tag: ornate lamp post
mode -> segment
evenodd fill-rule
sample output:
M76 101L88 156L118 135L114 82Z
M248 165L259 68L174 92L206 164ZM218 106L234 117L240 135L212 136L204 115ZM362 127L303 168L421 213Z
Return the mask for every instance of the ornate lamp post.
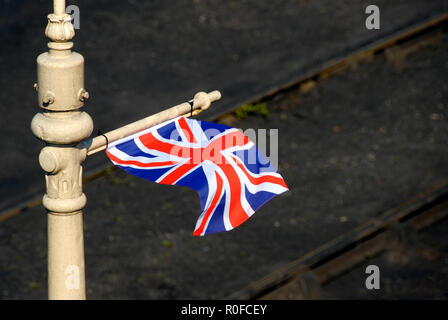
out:
M38 161L46 173L46 193L43 199L43 204L48 211L48 294L50 299L85 299L85 283L83 221L82 210L86 203L86 197L82 190L82 163L87 155L77 145L90 136L93 129L93 121L88 114L80 110L89 96L84 87L84 59L80 54L70 51L74 44L70 42L75 34L70 15L65 13L65 0L54 0L54 13L48 15L48 23L45 34L52 41L48 43L49 51L42 54L37 58L38 72L38 81L36 85L39 106L44 109L33 117L31 128L35 136L47 143L40 153Z
M35 136L46 143L39 156L39 163L45 172L46 192L43 198L43 204L48 213L48 298L58 300L79 300L86 299L84 249L83 218L82 210L86 204L86 197L82 190L82 163L87 156L107 148L106 144L179 116L193 116L210 107L211 103L221 98L220 92L216 91L209 93L200 92L195 95L194 99L89 140L93 127L93 122L90 116L81 110L89 95L84 86L84 58L79 54L70 50L73 46L72 40L75 34L70 15L65 13L65 0L54 0L54 13L48 15L48 23L45 34L52 41L48 43L49 51L42 54L37 58L38 72L38 81L35 87L38 93L38 102L42 110L32 118L31 129Z

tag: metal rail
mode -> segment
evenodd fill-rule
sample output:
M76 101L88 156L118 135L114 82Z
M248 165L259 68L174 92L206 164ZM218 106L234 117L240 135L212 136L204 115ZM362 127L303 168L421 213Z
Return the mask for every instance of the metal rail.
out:
M316 298L316 291L319 291L321 286L362 262L386 250L389 243L397 237L397 230L404 229L408 231L413 230L417 231L427 227L448 216L448 183L444 183L395 208L389 210L372 220L306 254L300 258L276 270L262 278L250 284L246 287L230 295L228 299L244 300L257 299L285 299L279 292L284 288L291 287L298 283L307 288L308 298ZM313 287L315 294L311 294Z
M440 27L448 23L448 13L444 12L439 15L430 18L424 21L397 31L380 39L371 42L354 50L343 56L332 58L302 74L297 78L292 81L280 84L259 96L253 97L242 104L251 104L262 101L279 93L293 89L307 83L308 81L312 80L316 81L323 80L336 73L343 71L348 67L362 61L369 60L375 55L380 53L388 49L398 46L423 34ZM215 119L227 114L233 110L228 110L219 115L214 115Z

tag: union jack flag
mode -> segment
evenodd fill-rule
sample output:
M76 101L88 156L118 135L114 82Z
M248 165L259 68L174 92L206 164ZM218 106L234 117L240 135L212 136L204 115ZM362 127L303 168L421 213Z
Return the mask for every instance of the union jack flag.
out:
M179 117L133 135L109 145L106 152L113 163L129 173L157 183L190 187L199 193L202 211L193 234L199 236L230 230L238 226L251 217L256 210L276 195L287 191L288 187L281 176L249 138L237 129L219 124Z

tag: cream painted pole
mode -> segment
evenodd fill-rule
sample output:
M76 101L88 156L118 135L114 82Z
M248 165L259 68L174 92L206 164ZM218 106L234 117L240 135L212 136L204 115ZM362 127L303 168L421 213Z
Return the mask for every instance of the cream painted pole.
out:
M82 162L85 158L85 152L81 152L78 144L89 137L93 130L93 121L87 113L79 111L88 95L84 88L84 58L79 54L71 51L73 44L70 40L74 37L74 29L69 15L65 13L65 0L54 0L54 13L48 15L48 24L44 34L52 41L48 43L49 51L37 57L38 73L38 82L35 86L38 92L38 103L43 110L34 117L31 123L31 128L35 136L47 143L39 155L39 163L45 172L46 190L42 203L48 211L48 298L56 300L80 300L86 298L85 281L84 250L83 221L82 210L86 203L86 198L82 190Z
M54 10L54 14L58 15L62 15L66 13L65 11L66 7L65 0L54 0L53 3Z
M200 92L196 94L193 100L178 105L170 108L127 125L91 139L84 141L81 145L81 149L89 155L93 154L106 149L107 143L111 143L120 139L131 135L151 127L180 116L185 116L196 115L209 108L212 103L221 99L221 93L216 90L210 93Z

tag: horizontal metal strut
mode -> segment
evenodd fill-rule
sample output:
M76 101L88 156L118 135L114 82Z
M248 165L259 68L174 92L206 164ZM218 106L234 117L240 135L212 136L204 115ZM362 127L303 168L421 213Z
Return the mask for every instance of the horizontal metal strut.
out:
M160 112L127 125L90 139L86 140L81 143L81 149L85 149L87 155L91 155L106 149L108 144L159 124L172 119L182 116L188 117L199 114L201 112L209 108L212 103L221 99L221 93L218 91L213 91L209 93L201 92L197 93L193 99Z

